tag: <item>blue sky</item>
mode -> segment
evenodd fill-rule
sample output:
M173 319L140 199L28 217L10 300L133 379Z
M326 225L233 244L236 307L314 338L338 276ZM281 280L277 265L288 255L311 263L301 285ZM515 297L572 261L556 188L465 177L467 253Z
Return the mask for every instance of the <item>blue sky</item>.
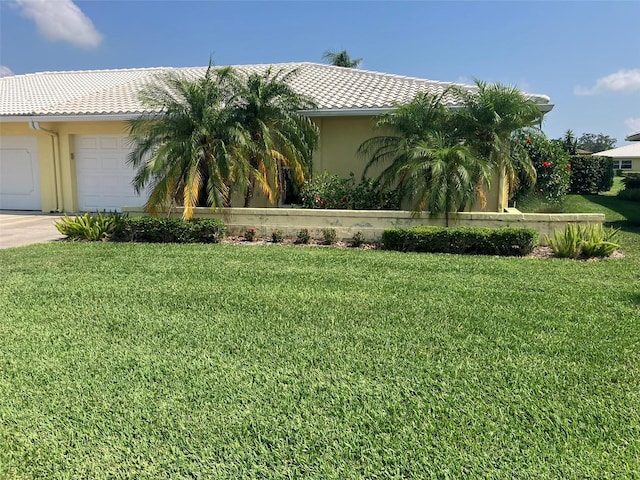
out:
M488 2L484 1L340 2L316 1L262 2L160 1L0 0L0 72L20 74L39 71L206 65L211 54L216 64L270 63L298 61L322 62L323 51L347 49L352 56L364 58L361 68L434 80L471 82L474 78L516 85L527 92L548 94L556 108L547 116L542 129L553 139L566 131L600 133L616 137L620 147L626 134L640 129L640 11L639 1L515 1Z

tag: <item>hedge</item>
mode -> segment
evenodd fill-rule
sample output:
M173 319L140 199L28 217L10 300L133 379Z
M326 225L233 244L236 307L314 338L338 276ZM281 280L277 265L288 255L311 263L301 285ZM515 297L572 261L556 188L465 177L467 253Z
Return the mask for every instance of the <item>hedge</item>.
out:
M570 163L571 165L570 188L571 193L578 194L595 194L610 190L613 185L614 172L612 159L608 157L576 155L571 157Z
M173 218L137 217L126 217L121 220L112 237L112 241L131 242L168 243L219 243L225 235L226 227L222 221L214 219L194 219L189 221Z
M421 226L409 228L395 228L385 230L382 235L382 245L383 249L407 252L442 253L488 255L511 256L521 256L529 254L537 244L538 234L535 230L526 228L483 228L461 227L448 228L428 226Z
M623 175L622 182L626 189L640 189L640 173L626 172Z

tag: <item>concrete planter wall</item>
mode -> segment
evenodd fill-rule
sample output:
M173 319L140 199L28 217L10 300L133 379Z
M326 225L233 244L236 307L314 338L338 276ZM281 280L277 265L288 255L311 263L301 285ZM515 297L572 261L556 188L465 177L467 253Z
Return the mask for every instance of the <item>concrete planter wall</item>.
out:
M356 232L361 232L368 241L378 241L386 228L426 225L445 226L444 214L432 217L427 214L416 218L409 211L361 210L321 210L289 208L233 208L213 210L206 208L197 208L194 217L199 218L214 218L223 220L227 226L229 235L241 235L249 228L255 228L259 237L270 238L272 231L281 230L286 237L295 237L302 228L307 228L313 238L322 238L322 229L335 228L338 239L350 240ZM586 224L601 224L604 220L604 214L542 214L522 213L514 208L504 213L476 212L463 212L450 214L449 226L489 227L493 228L508 227L525 227L535 229L540 235L540 241L543 242L545 234L552 235L555 229L563 229L567 223ZM122 210L132 216L146 215L141 208L126 207ZM173 217L182 217L182 208L176 208L169 213Z

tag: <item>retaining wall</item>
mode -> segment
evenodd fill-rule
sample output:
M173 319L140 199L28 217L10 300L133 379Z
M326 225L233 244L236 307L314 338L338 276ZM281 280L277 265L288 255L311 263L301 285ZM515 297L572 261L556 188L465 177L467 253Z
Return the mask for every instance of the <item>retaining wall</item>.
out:
M281 230L286 237L295 237L301 229L307 228L313 238L322 238L322 229L334 228L338 239L348 240L357 232L361 232L367 241L378 241L383 231L388 228L424 225L445 226L444 215L430 216L426 213L418 218L408 211L366 210L339 210L280 208L233 208L212 210L208 208L196 208L194 218L214 218L223 220L227 226L229 235L241 236L248 228L255 228L259 237L270 238L272 231ZM586 224L603 224L604 214L545 214L523 213L515 209L510 209L504 213L478 212L462 212L450 214L449 226L490 227L525 227L535 229L540 235L540 242L544 242L544 235L552 235L555 229L563 229L567 223ZM132 216L146 215L141 208L126 207L122 210ZM182 217L182 208L172 209L170 217Z

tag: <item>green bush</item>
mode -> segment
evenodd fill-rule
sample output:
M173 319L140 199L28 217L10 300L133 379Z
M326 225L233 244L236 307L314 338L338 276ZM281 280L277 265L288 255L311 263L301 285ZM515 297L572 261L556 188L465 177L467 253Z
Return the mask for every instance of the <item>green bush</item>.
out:
M614 172L612 159L607 157L575 155L571 157L570 161L571 167L570 186L571 184L571 193L578 194L595 194L610 190L613 185Z
M304 184L301 191L302 206L306 208L321 209L359 209L363 210L400 209L399 196L394 192L385 192L380 186L378 181L373 179L363 179L357 184L353 172L348 179L343 178L337 175L332 175L326 172L315 176Z
M337 242L337 234L335 229L331 228L327 228L322 230L323 237L323 241L325 245L331 245Z
M185 220L173 218L139 217L124 218L114 233L113 239L117 241L130 242L169 243L219 243L226 233L226 227L222 221L213 219L199 219Z
M284 237L284 233L280 230L274 230L271 235L273 244L274 243L280 243L282 242Z
M54 223L58 231L62 234L73 240L98 241L104 241L109 239L120 226L126 217L116 212L106 213L107 212L92 214L88 212L81 216L70 217L66 215Z
M625 173L622 178L622 182L626 189L640 189L640 173Z
M520 256L529 254L537 243L538 235L535 230L523 228L500 228L496 229L463 227L447 228L428 226L409 228L395 228L385 230L382 235L382 244L384 249L411 252L469 254L511 256Z
M562 258L582 258L605 257L609 256L619 248L618 239L618 230L612 229L607 230L601 225L592 225L582 226L568 223L563 232L555 229L553 237L546 236L545 240L552 250L555 256Z
M640 202L640 188L625 188L618 193L618 198L629 201Z
M305 228L306 229L301 229L298 233L296 239L296 243L299 244L307 244L309 243L311 238L310 235L309 230Z
M357 231L353 236L351 240L350 245L351 247L358 248L362 246L365 242L365 238L363 233L359 231Z

